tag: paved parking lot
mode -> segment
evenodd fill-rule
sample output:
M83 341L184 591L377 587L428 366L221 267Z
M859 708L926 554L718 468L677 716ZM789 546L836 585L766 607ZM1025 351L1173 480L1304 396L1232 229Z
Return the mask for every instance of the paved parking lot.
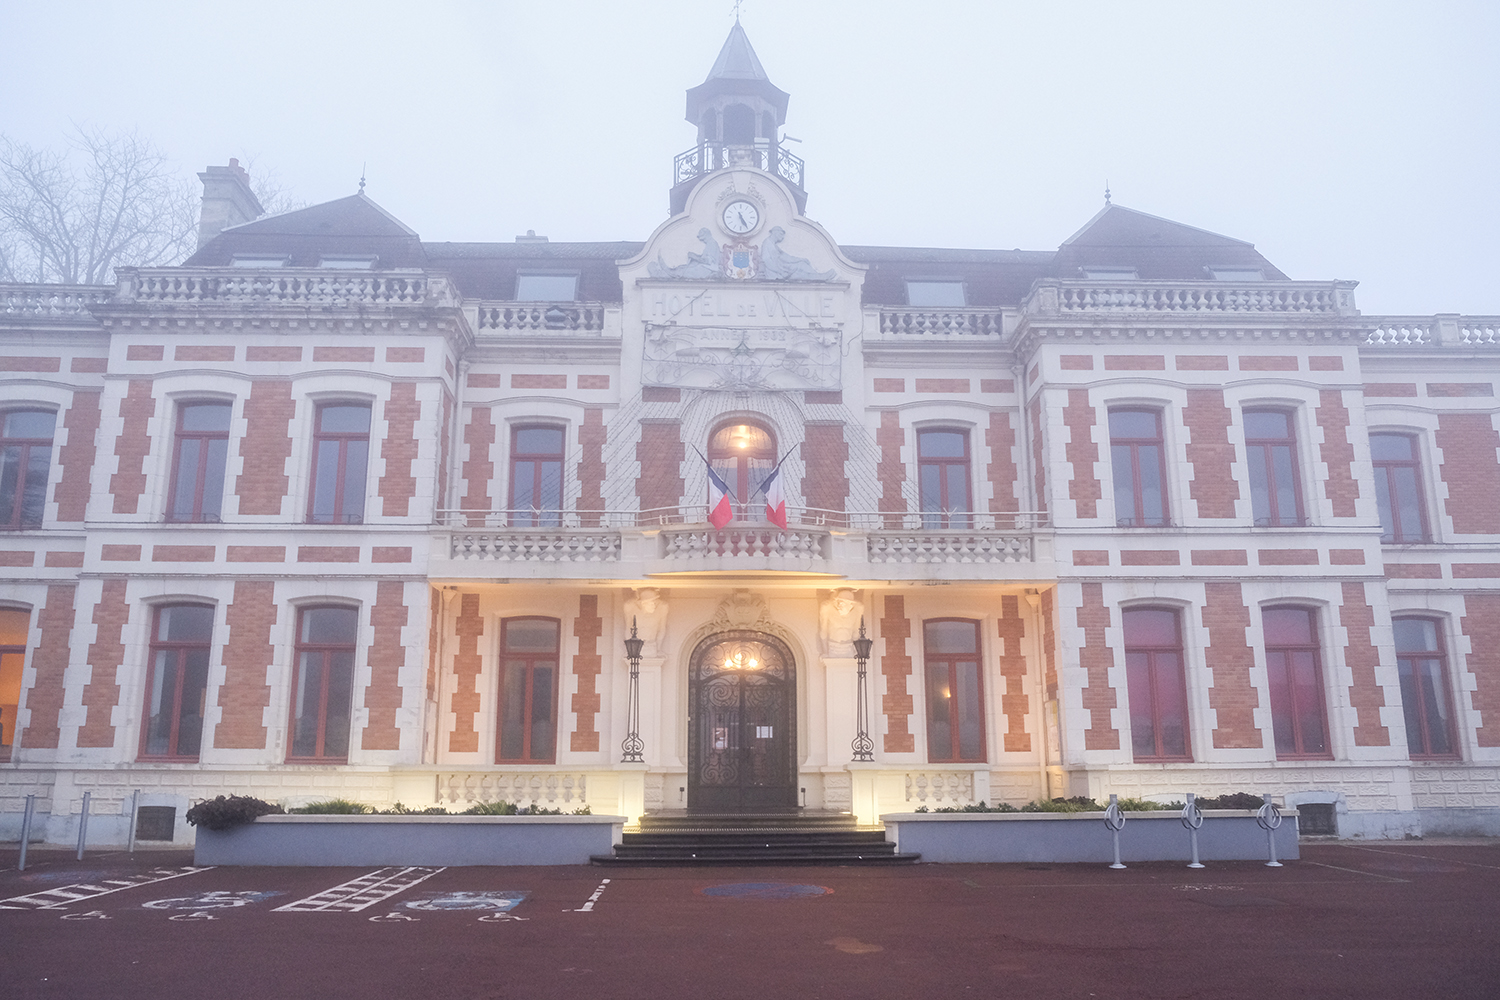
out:
M193 868L190 855L172 852L91 855L81 864L65 853L32 850L27 872L16 872L14 850L0 854L0 995L6 998L287 998L308 997L621 998L1150 997L1462 998L1500 996L1500 845L1490 843L1304 844L1304 859L1273 870L1256 863L1225 863L1194 872L1176 864L1141 864L1116 872L1101 866L920 865L902 868L385 868L379 869Z

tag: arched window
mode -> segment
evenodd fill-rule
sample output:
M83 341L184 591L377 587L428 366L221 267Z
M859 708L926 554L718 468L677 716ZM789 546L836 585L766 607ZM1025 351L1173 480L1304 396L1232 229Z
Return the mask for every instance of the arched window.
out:
M216 522L220 520L232 406L228 401L183 402L177 408L176 438L168 519L173 521Z
M1256 526L1299 526L1305 524L1298 467L1298 454L1293 415L1287 411L1271 409L1246 409L1243 414L1247 460L1249 468L1253 519Z
M1275 747L1278 758L1330 758L1332 754L1328 739L1316 615L1312 608L1276 607L1263 610L1263 626Z
M518 617L502 621L497 762L553 763L556 757L558 684L560 648L560 623L556 618Z
M561 426L524 426L513 428L510 467L511 512L510 525L517 527L556 526L561 522L565 433Z
M1422 479L1417 439L1414 435L1401 433L1377 433L1369 435L1375 478L1377 504L1382 526L1382 542L1394 544L1427 542L1431 540L1422 494Z
M0 528L27 528L40 526L43 518L47 480L49 475L56 414L48 410L12 410L0 414Z
M154 615L146 693L146 708L140 748L140 759L197 760L200 753L214 615L214 608L200 605L177 605L157 608Z
M14 609L0 609L0 762L8 761L13 744L30 621L30 612Z
M929 762L983 762L986 758L981 648L979 621L963 619L932 619L923 623L923 648L926 689Z
M350 741L353 677L358 627L358 613L353 607L305 607L299 613L295 657L296 667L292 693L291 730L289 760L336 762L346 760Z
M721 425L709 438L708 459L715 472L722 478L734 493L732 500L736 520L749 519L760 486L775 465L777 458L777 444L771 432L759 424L741 420Z
M1170 609L1149 608L1143 609L1129 608L1122 612L1133 757L1137 761L1191 761L1188 733L1186 691L1181 637L1177 612Z
M1452 759L1459 756L1448 685L1445 653L1440 622L1427 618L1394 618L1393 626L1409 752L1413 759Z
M1169 522L1165 483L1166 471L1160 411L1151 409L1119 409L1109 411L1108 420L1117 524L1122 527L1163 526Z
M929 528L966 528L970 526L969 513L972 509L970 494L970 461L969 436L965 430L953 428L921 429L917 433L919 489L923 526Z
M319 405L316 409L312 467L312 487L309 493L309 521L313 523L358 524L363 522L372 409L368 403L332 402Z

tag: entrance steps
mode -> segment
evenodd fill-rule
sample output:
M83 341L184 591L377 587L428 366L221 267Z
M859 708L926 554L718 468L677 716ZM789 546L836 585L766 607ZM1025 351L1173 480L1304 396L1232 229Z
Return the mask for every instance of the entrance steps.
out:
M611 855L593 856L593 863L603 865L864 865L913 863L920 859L918 854L900 854L880 830L860 830L850 813L803 811L773 813L703 813L676 811L642 815L639 832L626 833Z

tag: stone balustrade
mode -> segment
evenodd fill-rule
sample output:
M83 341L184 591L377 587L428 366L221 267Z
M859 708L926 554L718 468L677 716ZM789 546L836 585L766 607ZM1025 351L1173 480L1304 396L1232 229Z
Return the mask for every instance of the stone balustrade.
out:
M976 564L1029 563L1034 559L1032 534L966 530L940 530L936 531L898 531L869 533L866 540L868 559L871 564L911 563L916 564Z
M4 283L0 285L0 316L32 318L67 318L88 315L91 307L109 300L115 291L113 286L34 284Z
M481 302L477 308L477 329L481 331L540 333L602 333L605 328L605 305L601 303L517 302Z
M879 318L880 333L887 336L948 337L1001 337L1003 333L1003 316L999 309L888 309L880 309Z
M1136 313L1193 316L1216 315L1279 315L1337 317L1355 315L1351 282L1309 282L1275 281L1236 282L1218 281L1182 282L1117 281L1039 281L1023 304L1023 311L1031 315L1075 315L1085 313Z
M440 772L436 780L436 803L454 809L480 804L506 802L521 807L535 806L568 812L587 804L588 774L580 772L500 772L479 771L475 772Z
M906 801L913 807L926 806L930 808L957 807L975 804L975 774L971 771L922 770L909 772L905 775Z
M1449 314L1432 316L1389 316L1372 318L1376 324L1365 341L1366 346L1376 347L1467 348L1500 345L1500 316L1464 316Z
M380 305L452 305L447 281L420 273L393 273L314 268L223 269L219 268L121 268L117 302L144 304Z
M450 557L459 560L488 560L525 563L605 563L618 562L621 554L621 534L618 530L570 528L500 529L480 532L454 531L450 537Z
M680 528L665 528L660 533L660 557L666 560L687 560L716 557L731 559L764 557L794 560L811 559L827 559L829 555L829 536L826 530L794 528L783 530L771 526L731 527L721 530L708 526L692 526Z

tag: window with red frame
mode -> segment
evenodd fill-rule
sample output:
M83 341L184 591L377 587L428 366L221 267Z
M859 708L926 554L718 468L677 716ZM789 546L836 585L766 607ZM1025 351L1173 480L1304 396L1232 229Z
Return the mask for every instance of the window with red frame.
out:
M1440 621L1426 618L1397 618L1393 621L1396 652L1406 726L1409 754L1412 759L1455 759L1458 753Z
M312 483L309 499L309 521L313 523L346 524L362 523L365 503L371 408L368 404L346 403L328 403L317 406L313 446Z
M1144 409L1110 410L1108 417L1117 525L1128 527L1165 526L1168 522L1168 508L1165 488L1166 470L1160 411Z
M1286 411L1266 409L1243 411L1254 523L1258 526L1299 526L1304 524L1300 482L1297 466L1297 448L1292 414Z
M0 762L8 761L14 741L18 709L31 620L30 611L0 608Z
M1122 616L1134 761L1191 761L1184 665L1178 613L1169 609L1127 609Z
M513 428L510 467L511 513L510 522L513 527L559 526L563 505L563 478L565 435L563 428L554 426L532 426Z
M189 522L215 522L220 521L232 404L220 402L183 403L178 406L172 481L168 514L169 520Z
M930 762L983 762L986 756L979 622L965 619L938 619L925 621L923 646L927 702L928 758Z
M12 410L0 413L0 529L15 529L41 526L43 518L56 415L50 410Z
M777 443L771 432L758 424L737 420L716 429L709 439L707 457L712 467L734 493L732 500L735 520L761 520L759 511L764 509L764 502L755 502L760 485L775 466L777 458Z
M558 619L520 616L502 621L499 714L497 757L498 762L549 763L555 762L560 630Z
M1331 758L1324 703L1316 613L1307 608L1270 608L1263 611L1263 626L1275 747L1278 758Z
M358 611L345 607L311 607L299 611L291 712L291 743L287 759L310 761L342 761L347 759L350 737L353 677L358 625Z
M969 435L965 431L956 429L925 429L917 431L917 444L920 505L924 528L965 528L969 526L971 512Z
M1394 544L1427 542L1430 538L1421 485L1421 474L1417 441L1413 435L1393 433L1370 434L1370 444L1374 469L1377 504L1382 527L1382 542Z
M157 608L154 615L146 691L145 718L141 734L140 757L144 759L197 760L200 753L214 615L214 608L198 605L178 605Z

